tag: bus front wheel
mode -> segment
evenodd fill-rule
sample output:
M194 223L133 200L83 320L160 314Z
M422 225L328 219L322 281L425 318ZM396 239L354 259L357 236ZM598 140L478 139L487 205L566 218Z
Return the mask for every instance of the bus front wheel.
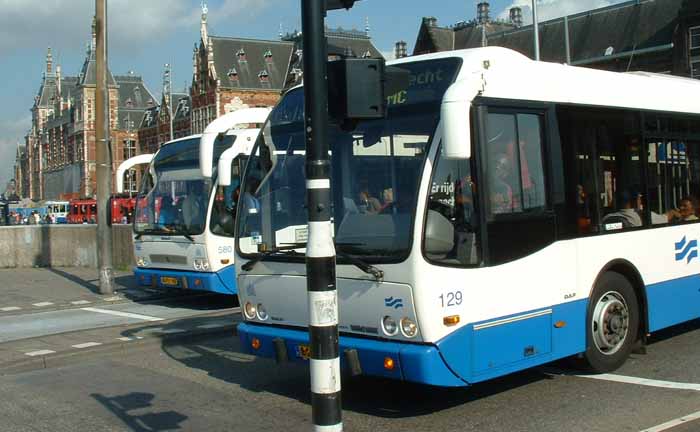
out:
M613 371L621 366L627 359L638 337L639 321L639 309L637 297L631 284L626 277L619 273L610 271L603 274L598 281L595 288L591 294L587 317L587 348L583 356L586 367L593 372L602 373Z

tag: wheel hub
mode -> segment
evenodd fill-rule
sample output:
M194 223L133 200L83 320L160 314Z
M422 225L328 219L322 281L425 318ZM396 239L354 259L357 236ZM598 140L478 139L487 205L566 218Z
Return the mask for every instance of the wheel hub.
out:
M622 347L629 331L629 309L624 299L620 293L612 291L604 294L598 301L595 306L592 318L592 334L596 348L603 354L608 355L613 355Z

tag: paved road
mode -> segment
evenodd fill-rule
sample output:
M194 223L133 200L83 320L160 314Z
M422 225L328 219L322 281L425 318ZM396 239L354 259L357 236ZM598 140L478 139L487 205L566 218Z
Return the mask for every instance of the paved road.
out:
M231 310L235 305L233 300L220 296L200 296L187 299L181 299L177 301L164 301L157 304L122 303L61 310L0 317L0 343L69 332L148 322L155 322L195 316L217 311Z
M149 346L141 349L100 356L81 356L66 366L0 377L0 393L9 397L0 398L0 410L3 414L1 430L40 431L102 430L109 431L167 431L171 430L248 431L273 430L306 431L310 429L308 370L304 365L290 365L280 368L272 362L241 354L235 336L219 337ZM560 365L536 369L465 389L442 389L367 378L347 380L343 383L344 424L347 431L476 431L482 432L523 431L551 432L604 431L697 432L700 426L696 419L700 410L700 324L696 323L657 335L647 355L636 355L615 374L602 377L580 377L559 369Z

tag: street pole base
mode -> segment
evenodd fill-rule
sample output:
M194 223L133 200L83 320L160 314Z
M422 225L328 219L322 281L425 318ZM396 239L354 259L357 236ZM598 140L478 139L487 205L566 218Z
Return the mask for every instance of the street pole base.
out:
M114 273L112 267L101 267L99 274L99 288L100 294L105 295L110 295L114 293Z

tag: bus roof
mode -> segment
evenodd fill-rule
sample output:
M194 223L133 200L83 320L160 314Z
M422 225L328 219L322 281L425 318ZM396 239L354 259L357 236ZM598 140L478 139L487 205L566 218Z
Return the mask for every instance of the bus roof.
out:
M484 97L613 107L685 113L700 113L700 81L688 78L642 72L620 73L532 60L516 51L500 47L486 47L444 52L404 58L387 63L391 65L453 57L462 59L463 65L457 80L479 80L480 95Z

